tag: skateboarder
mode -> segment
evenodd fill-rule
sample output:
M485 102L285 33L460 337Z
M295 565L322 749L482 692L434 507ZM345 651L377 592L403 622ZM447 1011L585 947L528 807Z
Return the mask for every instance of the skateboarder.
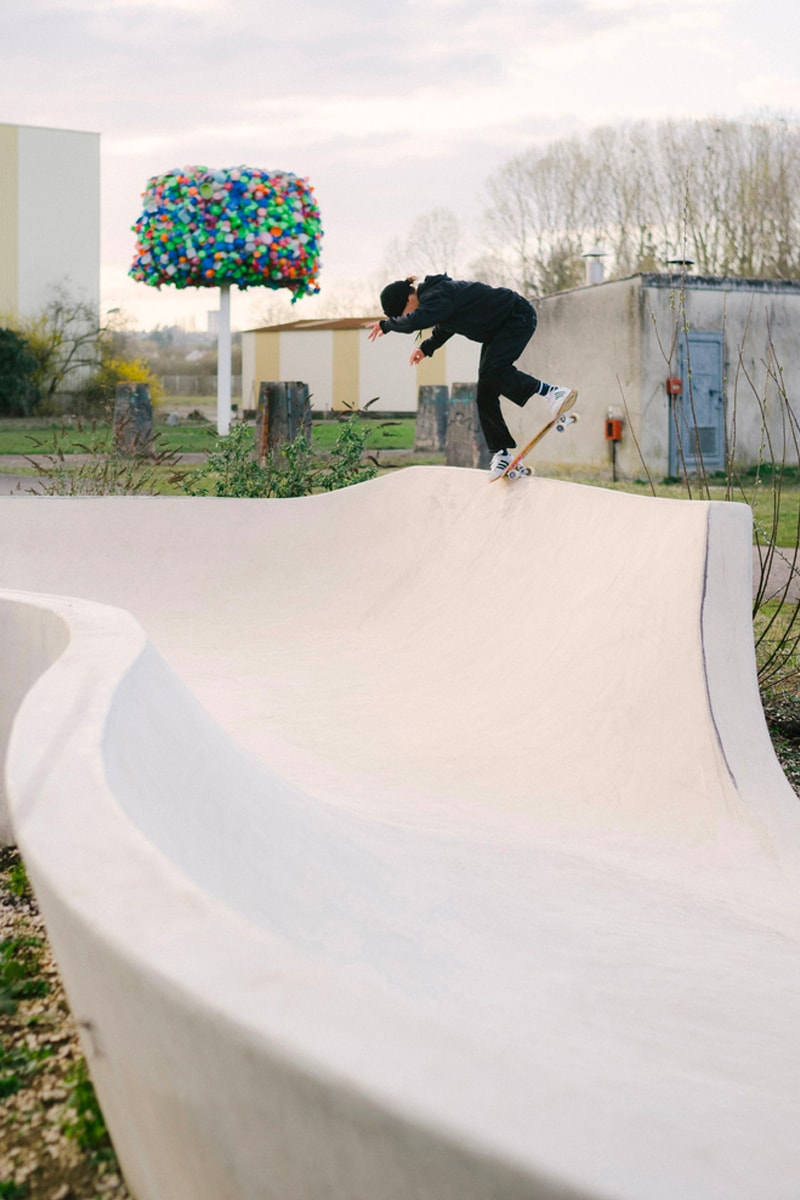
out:
M444 273L427 277L417 287L415 276L389 283L381 292L380 301L386 318L368 325L370 342L390 332L411 333L432 327L432 334L411 353L410 362L412 366L429 357L455 333L482 344L476 399L480 423L491 455L490 479L500 476L509 463L516 444L501 413L500 394L522 407L533 395L542 395L553 415L557 413L566 399L572 395L572 389L543 382L513 366L534 334L537 321L535 310L525 298L509 289L492 287L484 283L454 280Z

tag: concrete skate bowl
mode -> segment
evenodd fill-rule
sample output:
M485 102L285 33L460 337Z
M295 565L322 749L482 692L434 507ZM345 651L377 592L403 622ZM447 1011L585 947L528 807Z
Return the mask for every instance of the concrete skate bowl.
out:
M9 498L0 502L0 727L13 832L27 862L121 1163L136 1200L536 1200L575 1197L621 1200L796 1200L800 1186L799 805L774 759L759 702L752 651L749 511L741 506L653 500L538 479L489 486L478 472L419 467L331 495L291 501Z

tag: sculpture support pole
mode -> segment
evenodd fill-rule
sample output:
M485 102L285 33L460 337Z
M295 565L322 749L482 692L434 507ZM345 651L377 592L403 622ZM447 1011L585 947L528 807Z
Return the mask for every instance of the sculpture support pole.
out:
M231 414L231 336L230 313L230 284L224 282L220 289L220 303L218 343L217 390L217 431L220 436L229 434Z

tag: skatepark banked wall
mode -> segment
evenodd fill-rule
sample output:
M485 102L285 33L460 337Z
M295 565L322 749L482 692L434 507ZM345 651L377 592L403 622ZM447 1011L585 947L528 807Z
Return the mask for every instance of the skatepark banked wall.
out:
M0 502L0 644L5 665L0 703L8 812L38 896L119 1157L136 1200L595 1197L792 1198L798 1185L798 803L774 759L759 703L750 633L750 511L740 506L650 500L536 479L488 489L482 473L422 467L328 496L292 501L10 498Z

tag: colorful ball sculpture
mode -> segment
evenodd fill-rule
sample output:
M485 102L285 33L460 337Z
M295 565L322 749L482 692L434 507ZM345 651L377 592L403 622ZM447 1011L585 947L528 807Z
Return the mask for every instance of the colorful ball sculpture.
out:
M177 287L262 286L292 289L294 299L319 291L318 280L320 245L323 234L318 207L310 183L292 174L242 166L216 171L202 166L189 166L150 179L143 195L144 209L132 230L138 235L135 256L129 274L135 279L157 288L166 283Z

